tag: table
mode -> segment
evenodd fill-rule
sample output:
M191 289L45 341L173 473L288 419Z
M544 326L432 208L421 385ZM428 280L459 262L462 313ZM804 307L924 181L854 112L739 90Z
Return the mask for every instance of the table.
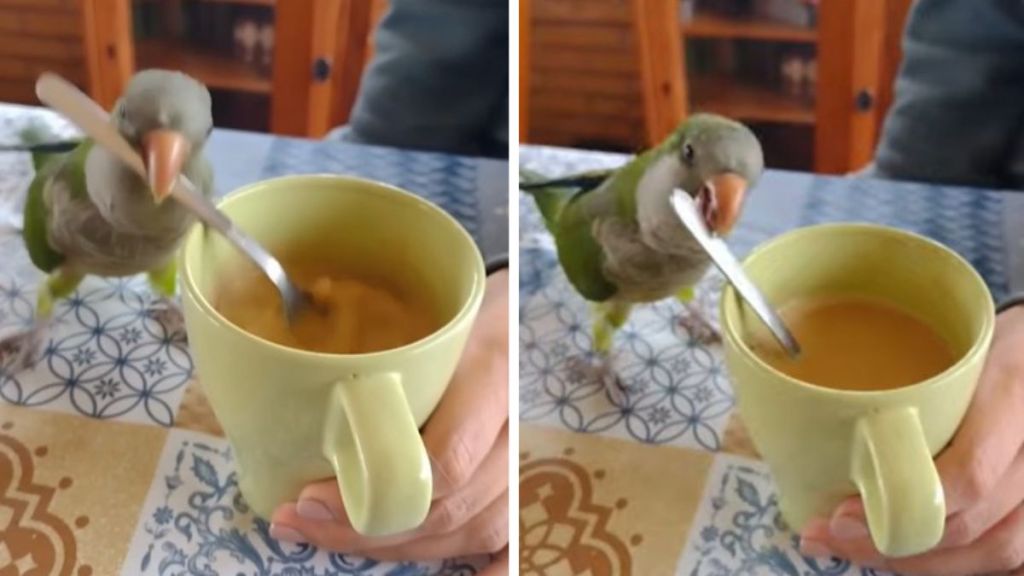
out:
M520 192L520 358L519 407L520 429L520 569L523 574L626 574L839 576L879 574L838 560L826 561L803 558L797 551L798 538L782 525L771 477L739 421L720 346L707 346L690 340L676 320L684 309L670 300L637 308L616 339L614 365L624 393L609 397L604 384L582 373L573 359L590 351L588 310L557 265L553 244L530 197ZM793 227L838 220L871 221L917 231L952 246L980 271L997 299L1024 286L1024 194L805 174L769 170L755 188L729 243L741 257L760 242ZM624 155L530 146L521 150L520 165L548 176L622 164ZM713 270L697 289L699 307L715 322L723 278Z
M194 364L183 333L170 331L143 312L151 296L142 278L109 280L89 278L70 299L58 304L54 315L59 321L35 370L10 374L0 365L0 551L0 572L26 574L34 565L43 575L217 575L252 574L281 576L372 575L470 575L488 563L486 556L416 564L389 564L273 541L265 521L254 518L239 495L230 449L193 375ZM488 254L507 250L507 163L333 142L303 140L217 129L205 150L215 169L218 196L254 181L287 173L322 172L352 174L388 182L429 198L456 216ZM27 154L0 154L0 335L30 323L33 314L35 289L42 276L29 262L19 234L9 225L20 214L32 170ZM16 143L19 131L33 122L47 126L56 134L71 135L76 132L51 112L35 108L0 104L0 143Z

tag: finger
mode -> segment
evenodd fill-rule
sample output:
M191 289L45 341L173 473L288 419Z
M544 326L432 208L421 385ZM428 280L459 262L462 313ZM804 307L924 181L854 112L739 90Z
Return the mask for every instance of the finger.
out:
M352 554L382 561L422 561L494 553L508 545L508 494L506 490L480 514L454 532L441 535L426 537L396 546L362 550L354 550Z
M509 551L506 546L496 557L478 576L507 576L509 573Z
M935 550L962 547L978 539L1024 501L1024 450L1014 461L1007 475L1002 478L992 492L975 506L948 517L942 540ZM860 498L849 498L838 507L827 525L827 538L841 548L845 557L862 564L879 564L885 559L876 549L868 531L864 509Z
M466 484L490 450L508 417L508 348L494 332L499 331L507 334L508 315L507 306L495 307L490 315L481 314L469 337L466 349L451 382L440 403L423 430L423 440L432 463L435 498L450 494Z
M421 535L449 533L457 529L479 514L496 498L508 491L509 465L509 432L507 423L502 428L498 438L485 459L468 484L454 492L435 501L421 530L416 531Z
M911 574L929 574L946 575L981 574L1010 571L1018 569L1024 564L1024 506L1019 506L973 544L963 547L942 550L920 556L903 559L895 559L887 563L890 568L897 572Z
M884 559L872 555L872 551L860 549L861 543L831 539L826 522L819 521L807 531L813 535L812 555L836 555L865 566L880 568L909 576L917 574L932 576L961 576L968 574L1002 573L1019 569L1024 562L1024 506L1019 506L976 541L968 546L938 550L906 558Z
M869 540L859 539L846 540L834 538L829 520L819 518L810 521L801 533L800 550L801 554L812 557L825 558L836 556L847 559L860 566L879 568L883 563L883 559Z
M348 550L397 545L426 536L451 532L482 512L494 499L507 490L508 480L508 429L507 424L502 430L498 440L477 471L471 482L461 489L432 503L428 516L418 528L404 533L386 537L368 538L358 533L349 522L335 481L318 482L305 488L294 506L283 508L281 513L273 516L274 523L288 526L307 537L319 534L318 541L328 542L331 550Z
M953 514L971 507L992 490L1008 469L1024 442L1024 419L1018 417L1024 409L1024 369L1019 358L1024 347L1024 313L1017 314L1003 313L997 320L996 334L972 402L964 419L952 442L937 459L936 465L942 480L946 500L947 514Z
M960 547L973 542L1024 501L1024 451L1021 451L1013 462L1008 472L987 496L972 507L947 517L943 537L936 549ZM876 550L870 537L862 501L855 497L846 500L838 507L828 523L828 531L832 540L843 542L850 551L856 551L858 560L880 561L882 557Z
M940 544L941 548L963 546L975 541L1011 512L1024 501L1024 451L1020 451L1007 473L999 481L992 492L974 506L948 517L944 535Z

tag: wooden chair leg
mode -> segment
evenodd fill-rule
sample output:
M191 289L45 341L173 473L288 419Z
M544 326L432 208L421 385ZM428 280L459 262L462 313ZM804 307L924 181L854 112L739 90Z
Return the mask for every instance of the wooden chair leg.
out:
M658 143L674 129L686 115L686 96L683 63L683 48L676 0L632 0L633 10L633 20L642 85L647 145L652 146Z

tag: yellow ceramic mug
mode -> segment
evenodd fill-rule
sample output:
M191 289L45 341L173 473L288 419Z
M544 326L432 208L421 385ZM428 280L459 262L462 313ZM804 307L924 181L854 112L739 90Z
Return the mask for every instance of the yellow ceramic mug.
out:
M432 470L418 430L438 403L457 364L484 293L485 275L482 258L471 237L455 220L439 208L411 194L380 183L337 176L289 176L256 183L234 193L219 205L234 221L271 250L316 255L346 272L417 282L444 318L442 327L428 337L401 348L363 355L330 355L287 348L243 332L211 306L219 284L242 264L242 257L218 235L198 227L189 234L182 252L183 298L188 335L201 383L233 448L243 495L256 514L267 518L277 505L294 499L308 482L336 476L346 512L354 528L364 535L386 535L415 528L425 519L432 497Z
M906 387L882 391L849 391L829 389L792 379L762 362L746 344L768 336L766 329L730 286L724 290L721 309L727 365L734 387L740 412L755 445L770 468L780 494L780 509L788 524L799 531L811 517L827 518L842 499L859 492L863 500L873 541L881 552L892 557L921 553L935 546L942 536L945 520L944 494L932 458L949 442L969 405L994 329L994 304L983 280L967 262L941 244L910 233L868 224L830 224L791 231L755 249L743 264L751 277L777 307L798 298L820 294L855 294L888 300L927 321L954 346L959 360L950 368L932 379Z

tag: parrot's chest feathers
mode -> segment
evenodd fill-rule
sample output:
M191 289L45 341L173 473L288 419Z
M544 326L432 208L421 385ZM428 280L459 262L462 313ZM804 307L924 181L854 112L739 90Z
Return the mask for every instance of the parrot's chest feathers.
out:
M681 288L696 284L704 275L711 261L695 241L674 244L671 251L662 251L647 241L638 223L615 218L595 221L593 231L595 237L604 250L603 273L619 289L614 298L632 302L655 301L674 295Z
M155 204L141 179L99 147L94 147L86 161L86 194L71 189L66 177L57 176L45 187L44 196L49 213L48 238L51 245L66 257L69 265L96 275L119 276L132 275L159 267L171 258L193 220L189 213L172 200L159 205Z
M652 162L641 178L636 189L636 219L622 218L599 219L594 222L593 234L603 249L603 274L619 288L614 298L634 302L659 300L673 295L683 287L695 284L701 279L711 261L675 215L669 202L670 195L682 178L684 168L673 155L666 155Z
M86 163L87 190L92 203L111 227L122 233L143 236L165 238L169 236L182 236L193 222L191 214L173 199L157 205L149 191L146 182L103 148L96 146L90 153Z
M651 164L638 183L636 193L636 219L643 242L658 252L690 255L696 241L680 222L669 201L671 194L683 177L684 169L680 162L672 155L666 155Z

